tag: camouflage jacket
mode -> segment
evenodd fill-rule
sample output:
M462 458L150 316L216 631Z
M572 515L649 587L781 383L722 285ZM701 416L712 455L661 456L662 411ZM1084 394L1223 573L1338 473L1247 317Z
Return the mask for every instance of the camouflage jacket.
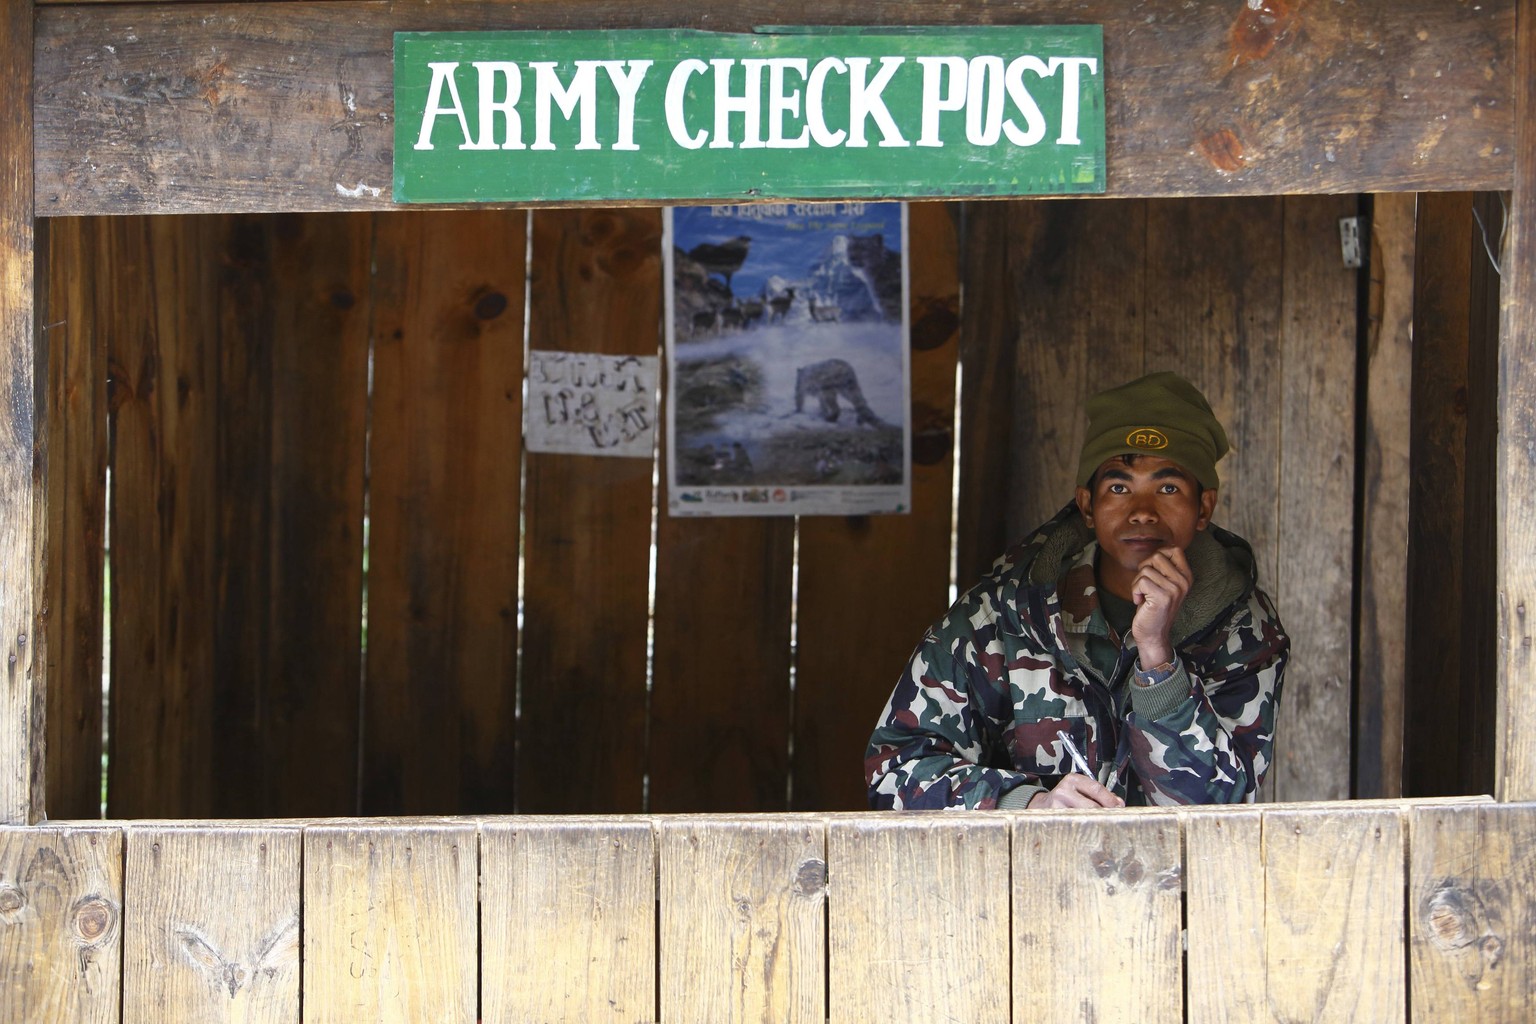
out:
M866 752L865 771L874 808L988 808L1017 805L1073 768L1056 731L1071 735L1098 778L1131 803L1179 804L1252 802L1271 764L1275 715L1290 644L1270 599L1257 586L1252 552L1245 541L1213 525L1197 534L1187 553L1195 582L1174 623L1175 669L1155 701L1127 683L1137 655L1130 639L1121 648L1098 608L1093 576L1097 543L1072 504L1011 551L924 636L890 698ZM1115 642L1116 670L1107 680L1084 653L1094 634Z

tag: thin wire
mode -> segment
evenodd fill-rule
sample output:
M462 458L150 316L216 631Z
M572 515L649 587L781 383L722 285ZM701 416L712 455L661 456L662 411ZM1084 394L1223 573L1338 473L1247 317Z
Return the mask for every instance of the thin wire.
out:
M1496 193L1499 199L1501 210L1501 225L1498 244L1499 255L1497 258L1489 245L1487 228L1474 204L1472 212L1479 227L1483 247L1493 268L1498 276L1503 277L1500 258L1504 255L1508 224L1508 208L1502 192Z

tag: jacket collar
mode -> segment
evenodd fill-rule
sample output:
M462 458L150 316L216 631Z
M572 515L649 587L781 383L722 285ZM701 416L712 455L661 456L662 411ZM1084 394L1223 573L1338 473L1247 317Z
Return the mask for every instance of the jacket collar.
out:
M1245 598L1256 584L1256 570L1251 550L1244 540L1213 524L1197 533L1186 554L1195 581L1170 631L1176 647L1203 631L1239 599ZM1087 527L1075 505L1070 503L1024 545L1036 550L1025 571L1024 578L1030 586L1049 587L1058 599L1060 584L1073 569L1092 565L1098 547L1092 531ZM1075 615L1063 624L1073 632L1085 628L1086 619Z

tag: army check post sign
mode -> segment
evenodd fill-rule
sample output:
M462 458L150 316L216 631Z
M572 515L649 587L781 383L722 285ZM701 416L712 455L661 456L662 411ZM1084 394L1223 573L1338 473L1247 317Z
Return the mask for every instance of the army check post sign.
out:
M1102 30L1098 25L967 28L772 29L744 35L683 30L396 33L394 201L405 203L516 202L522 201L897 197L1090 193L1105 190Z

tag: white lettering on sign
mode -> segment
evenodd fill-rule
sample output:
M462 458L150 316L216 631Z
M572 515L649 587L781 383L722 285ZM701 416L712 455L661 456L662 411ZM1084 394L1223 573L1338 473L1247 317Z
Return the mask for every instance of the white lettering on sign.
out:
M835 131L830 130L823 115L823 101L827 75L833 73L847 75L847 63L835 57L830 57L819 61L809 76L807 87L806 118L811 137L817 145L826 148L840 147L847 134L841 127Z
M873 117L882 133L881 147L903 147L910 145L901 135L882 99L881 93L905 58L888 56L881 58L881 69L872 82L866 82L867 69L871 59L866 57L852 57L847 60L850 76L849 147L867 147L863 125L869 117Z
M774 148L809 148L809 127L803 127L798 134L792 138L786 138L784 122L785 116L799 118L801 93L798 88L787 93L787 72L794 72L803 82L807 76L808 62L806 58L773 58L768 61L769 75L768 106L769 133L768 146Z
M915 58L923 70L921 131L917 146L942 147L941 118L944 113L964 112L966 141L975 146L994 146L1004 133L1012 144L1023 147L1036 145L1046 134L1046 119L1023 78L1026 70L1041 78L1051 77L1065 67L1060 136L1056 140L1059 145L1080 145L1079 132L1081 72L1097 73L1097 59L1052 57L1049 63L1025 54L1004 65L1001 56L980 56L969 59L952 56ZM1023 118L1026 126L1022 131L1011 116L1004 119L1004 93Z
M429 94L423 116L420 134L414 148L430 150L434 148L430 138L437 117L443 114L455 114L458 120L466 143L459 148L469 148L469 128L455 80L454 74L459 62L430 62L429 67L432 72ZM454 104L450 107L441 106L442 92L445 85Z
M500 148L515 150L523 150L521 119L516 107L521 95L521 77L516 63L503 61L475 62L479 100L478 137L473 143L460 148L476 150L492 150ZM506 126L505 141L498 145L495 138L495 120L498 112L503 115ZM496 99L498 75L507 83L501 100Z
M921 74L918 110L897 112L916 124L916 146L939 148L962 137L972 146L1035 146L1048 137L1048 116L1031 89L1031 81L1061 77L1055 145L1078 146L1083 75L1098 75L1096 57L915 56L911 72L905 56L824 57L812 65L805 57L682 59L668 73L662 105L666 134L683 149L759 149L852 148L912 146L887 100L887 90L898 74ZM576 125L575 150L642 150L636 135L636 112L651 60L597 60L512 62L478 60L461 73L460 62L429 62L431 77L415 149L431 151L439 119L458 126L458 150L555 150L555 114ZM610 138L599 138L598 108L611 96L618 106ZM843 120L832 124L826 100L830 90L845 100ZM474 98L478 130L472 133L461 87ZM713 100L712 113L690 109L700 95ZM532 120L533 142L525 143L522 130ZM531 87L525 89L524 70L532 73Z
M669 79L665 97L665 114L669 132L674 141L683 148L692 150L701 148L707 140L709 134L702 130L695 134L688 134L684 105L689 76L707 73L710 66L699 60L690 58L679 62Z

